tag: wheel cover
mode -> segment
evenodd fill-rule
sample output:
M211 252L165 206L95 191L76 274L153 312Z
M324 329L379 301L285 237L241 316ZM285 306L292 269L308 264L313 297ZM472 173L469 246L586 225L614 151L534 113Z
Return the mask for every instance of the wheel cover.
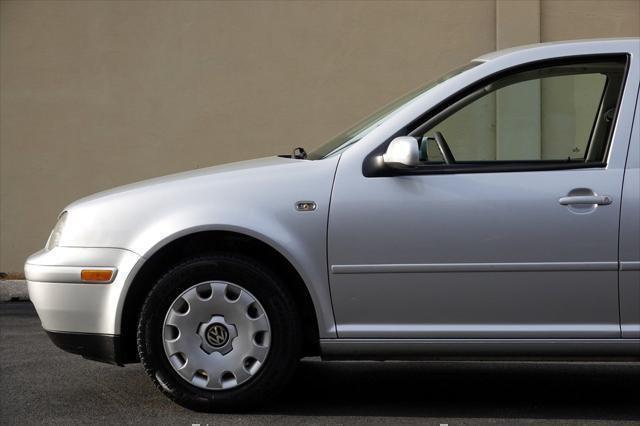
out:
M229 389L240 385L248 380L258 372L264 363L269 352L271 332L269 320L261 304L250 292L238 285L222 281L210 281L197 284L187 289L173 301L164 319L162 337L165 353L172 367L184 380L197 387L210 390Z

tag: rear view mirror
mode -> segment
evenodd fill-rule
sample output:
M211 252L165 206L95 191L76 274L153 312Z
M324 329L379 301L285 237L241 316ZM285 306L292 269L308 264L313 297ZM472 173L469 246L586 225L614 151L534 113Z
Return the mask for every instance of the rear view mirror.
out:
M419 165L419 149L417 140L413 137L407 136L402 136L396 138L391 141L386 151L383 155L383 160L384 164L394 168L413 167Z

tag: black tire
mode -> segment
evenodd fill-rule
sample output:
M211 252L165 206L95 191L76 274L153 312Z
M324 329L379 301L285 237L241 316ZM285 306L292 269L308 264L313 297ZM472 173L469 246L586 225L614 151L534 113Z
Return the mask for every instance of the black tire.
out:
M283 282L267 268L250 258L234 255L212 254L185 261L174 267L157 281L144 302L137 326L137 347L140 358L146 372L161 391L176 403L195 411L243 411L262 404L276 395L290 379L301 355L301 327L297 309ZM173 368L166 357L162 341L162 331L164 318L173 301L184 291L197 283L215 280L232 282L245 288L255 296L266 311L271 327L271 342L268 356L259 371L246 382L234 388L223 390L208 390L196 387L182 378Z

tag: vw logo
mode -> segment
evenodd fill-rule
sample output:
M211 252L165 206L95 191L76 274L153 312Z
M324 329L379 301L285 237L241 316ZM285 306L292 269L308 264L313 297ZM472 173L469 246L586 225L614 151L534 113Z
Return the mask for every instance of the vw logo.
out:
M215 323L208 327L205 333L206 339L208 344L216 348L220 348L226 344L229 338L229 333L227 328L223 325L219 323Z

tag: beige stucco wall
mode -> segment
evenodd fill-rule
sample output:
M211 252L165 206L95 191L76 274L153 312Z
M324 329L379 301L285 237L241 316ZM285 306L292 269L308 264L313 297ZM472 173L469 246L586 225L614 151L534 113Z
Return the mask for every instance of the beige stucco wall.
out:
M19 272L26 256L42 247L59 211L68 203L87 194L132 181L198 167L290 151L295 146L314 147L391 99L482 53L519 43L573 38L640 35L640 1L529 1L518 4L504 0L472 0L468 1L380 2L127 2L2 1L0 8L0 272Z

